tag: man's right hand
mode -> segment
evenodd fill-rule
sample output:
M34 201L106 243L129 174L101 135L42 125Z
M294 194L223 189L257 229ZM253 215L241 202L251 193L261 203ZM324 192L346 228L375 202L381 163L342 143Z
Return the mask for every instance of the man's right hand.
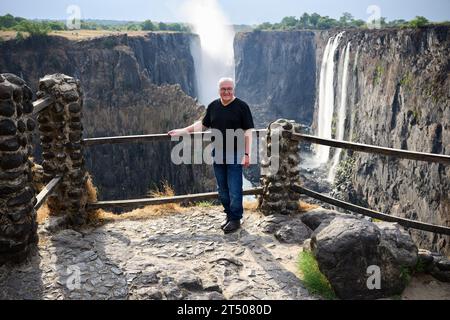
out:
M188 133L186 129L182 128L183 129L175 129L168 132L168 135L173 136L180 136L184 134L187 134Z

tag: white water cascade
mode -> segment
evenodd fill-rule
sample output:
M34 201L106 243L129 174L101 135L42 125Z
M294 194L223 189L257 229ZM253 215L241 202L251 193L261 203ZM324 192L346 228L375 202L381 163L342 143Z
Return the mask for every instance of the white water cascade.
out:
M334 108L334 74L335 64L334 59L335 53L344 32L341 32L334 37L330 38L325 49L322 61L321 67L319 84L318 117L318 136L324 138L330 139L332 135L332 123ZM328 161L330 150L330 146L316 145L315 152L316 150L316 161L320 164L326 163Z
M347 99L348 77L348 70L349 64L350 48L351 44L350 42L346 45L345 50L344 61L343 66L341 88L341 96L340 105L338 111L338 117L336 127L337 127L336 136L336 140L344 140L344 135L345 125L347 106ZM328 181L332 183L334 180L342 149L341 148L337 148L334 153L331 166L328 175Z
M194 61L197 81L198 94L199 102L206 106L213 100L218 98L217 82L222 77L230 77L234 78L234 51L233 44L235 32L228 20L221 10L217 0L188 0L183 3L182 12L189 23L193 25L194 31L200 37L200 48L195 42L190 46Z

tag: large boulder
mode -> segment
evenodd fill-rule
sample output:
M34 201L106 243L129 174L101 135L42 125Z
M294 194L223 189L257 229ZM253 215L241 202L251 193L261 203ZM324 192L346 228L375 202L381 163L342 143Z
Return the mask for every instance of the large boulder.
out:
M408 271L415 267L418 257L418 251L409 234L400 225L386 222L375 223L362 219L336 216L322 229L311 236L311 248L318 262L319 268L323 274L327 277L337 296L343 299L374 299L392 296L400 293L405 289ZM378 287L374 277L376 276L379 269L380 282Z

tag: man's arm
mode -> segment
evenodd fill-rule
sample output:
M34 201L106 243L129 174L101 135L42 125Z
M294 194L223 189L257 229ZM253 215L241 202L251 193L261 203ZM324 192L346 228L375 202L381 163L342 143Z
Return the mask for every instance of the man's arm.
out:
M201 132L208 128L203 125L201 120L198 120L193 124L189 126L184 128L176 129L170 131L167 133L171 136L178 136L184 134L188 134L194 132Z

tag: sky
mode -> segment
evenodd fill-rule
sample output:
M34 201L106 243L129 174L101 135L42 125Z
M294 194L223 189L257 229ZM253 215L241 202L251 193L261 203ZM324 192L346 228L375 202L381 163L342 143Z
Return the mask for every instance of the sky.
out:
M378 7L381 15L389 20L398 19L410 20L418 15L424 16L432 21L438 21L450 20L450 0L217 0L224 13L232 24L258 24L264 22L279 22L284 16L294 16L298 17L304 12L311 13L316 12L324 16L328 15L333 18L339 18L343 12L349 12L356 18L367 20L374 13L373 9L367 12L369 6L374 5ZM0 16L8 13L30 19L67 19L70 15L66 10L73 4L80 8L82 19L94 19L142 21L148 19L155 21L174 22L184 22L183 16L179 9L186 0L77 0L0 0ZM215 0L198 0L202 1L217 1Z

